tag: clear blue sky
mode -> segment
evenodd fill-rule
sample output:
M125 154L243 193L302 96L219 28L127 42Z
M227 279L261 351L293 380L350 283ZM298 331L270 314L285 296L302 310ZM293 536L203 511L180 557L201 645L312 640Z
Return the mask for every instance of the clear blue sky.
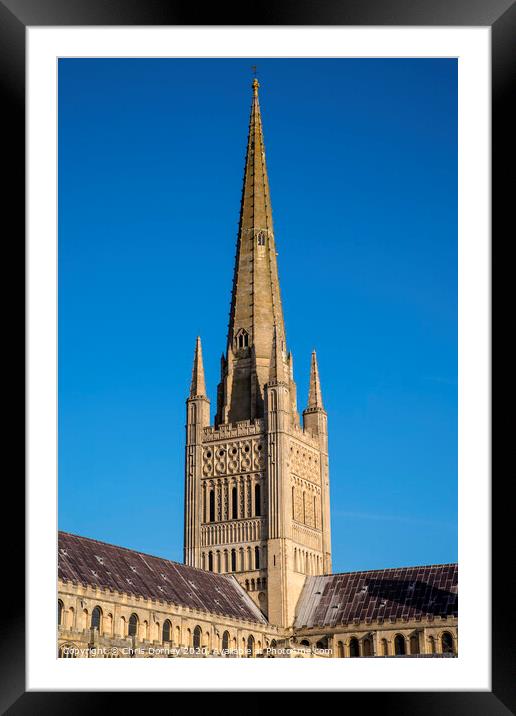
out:
M453 561L457 560L457 67L455 59L335 60L242 59L210 60L67 59L59 61L59 528L182 561L184 424L195 337L202 336L208 389L214 408L220 357L225 344L251 91L251 64L257 64L288 346L293 352L300 410L306 402L310 352L316 346L329 425L334 572Z

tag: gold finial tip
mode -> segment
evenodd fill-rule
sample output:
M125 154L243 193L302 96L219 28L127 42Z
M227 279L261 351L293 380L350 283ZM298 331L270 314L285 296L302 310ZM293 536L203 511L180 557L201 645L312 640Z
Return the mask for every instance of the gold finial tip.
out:
M255 77L253 80L252 86L254 91L254 93L256 96L258 92L258 88L260 87L260 85L257 78Z

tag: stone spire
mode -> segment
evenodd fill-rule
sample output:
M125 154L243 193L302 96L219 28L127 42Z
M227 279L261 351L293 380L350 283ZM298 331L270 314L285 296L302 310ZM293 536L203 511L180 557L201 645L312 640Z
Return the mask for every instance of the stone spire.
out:
M315 349L312 353L311 364L308 404L307 409L319 409L324 410L323 406L321 388L316 354Z
M262 123L258 93L259 84L256 77L252 84L253 91L242 194L227 343L227 357L222 376L217 414L217 423L234 422L263 416L264 385L269 379L274 327L277 327L281 351L285 354L286 349L284 324L279 285L269 186L266 165Z
M199 397L206 397L206 391L202 353L201 340L198 335L196 342L190 391L190 398Z
M272 213L269 186L265 158L265 150L261 114L258 93L259 83L255 77L252 85L253 91L246 157L239 227L239 244L242 244L242 232L253 230L273 231Z

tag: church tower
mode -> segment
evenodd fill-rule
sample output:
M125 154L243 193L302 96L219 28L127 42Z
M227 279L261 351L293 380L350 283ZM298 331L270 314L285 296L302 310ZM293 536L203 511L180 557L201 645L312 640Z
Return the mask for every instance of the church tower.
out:
M257 79L254 79L230 313L226 349L221 360L221 373L214 424L210 426L210 404L206 392L201 344L197 337L187 413L185 469L185 508L184 563L219 573L233 573L272 624L291 627L297 601L307 574L330 574L331 564L327 419L323 404L316 354L312 354L308 402L301 423L297 409L292 354L288 352L280 292L272 216Z

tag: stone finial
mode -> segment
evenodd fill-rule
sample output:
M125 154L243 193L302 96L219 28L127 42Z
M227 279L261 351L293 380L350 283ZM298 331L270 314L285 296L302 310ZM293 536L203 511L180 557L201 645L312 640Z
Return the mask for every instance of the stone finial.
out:
M201 340L198 335L196 342L192 374L192 378L190 390L190 398L201 396L206 398L206 391L202 352Z
M323 404L317 360L315 349L312 353L311 364L310 379L309 386L308 409L318 408L323 409Z

